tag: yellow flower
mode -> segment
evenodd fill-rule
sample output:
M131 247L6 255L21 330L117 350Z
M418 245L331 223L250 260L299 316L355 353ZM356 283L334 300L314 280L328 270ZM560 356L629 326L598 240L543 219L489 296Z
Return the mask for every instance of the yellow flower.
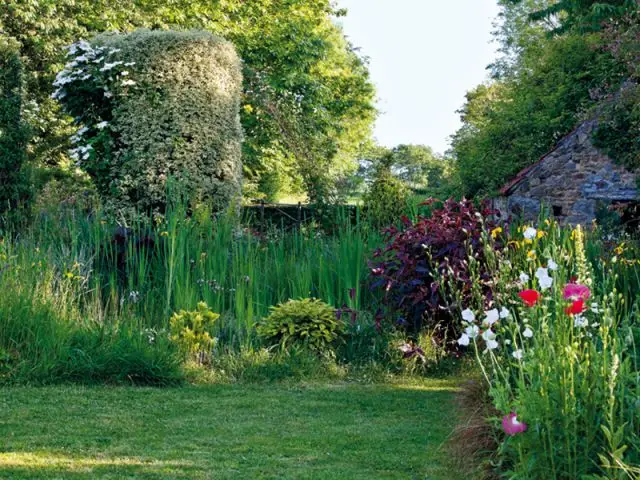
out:
M491 232L491 235L493 239L496 239L498 235L499 234L503 232L503 229L500 227L496 227L498 228L494 228Z
M537 238L539 239L545 236L546 234L546 232L542 231L539 230L537 233Z
M167 231L162 231L160 234L161 237L168 237L168 235L169 235Z
M617 255L621 255L624 253L625 249L625 242L623 242L614 249L615 254Z
M530 250L527 254L527 258L530 260L535 260L536 258L536 254L535 250Z
M252 106L253 105L247 104L246 103L243 107L243 109L247 114L251 114L254 110Z
M74 278L74 274L71 272L67 271L64 275L65 278L72 280Z

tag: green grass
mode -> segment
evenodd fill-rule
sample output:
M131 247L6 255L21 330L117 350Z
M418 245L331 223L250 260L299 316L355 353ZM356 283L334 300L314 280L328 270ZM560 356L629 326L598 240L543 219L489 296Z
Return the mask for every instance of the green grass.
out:
M438 479L455 480L459 478L447 463L446 440L454 425L452 396L456 386L453 381L431 380L419 384L385 385L226 385L169 389L117 387L13 387L0 389L0 478L89 479L97 478L194 479L278 478L303 479Z

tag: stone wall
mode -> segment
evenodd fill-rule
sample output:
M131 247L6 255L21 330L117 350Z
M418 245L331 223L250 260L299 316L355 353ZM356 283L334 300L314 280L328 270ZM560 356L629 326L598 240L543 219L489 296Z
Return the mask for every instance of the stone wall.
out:
M591 121L582 124L572 133L560 141L556 148L528 170L505 193L505 198L496 202L496 206L507 214L520 214L526 219L536 218L539 214L542 206L560 220L570 224L589 223L594 219L599 205L607 205L617 201L632 201L638 199L638 189L636 175L613 163L611 159L593 146L591 136L596 123Z

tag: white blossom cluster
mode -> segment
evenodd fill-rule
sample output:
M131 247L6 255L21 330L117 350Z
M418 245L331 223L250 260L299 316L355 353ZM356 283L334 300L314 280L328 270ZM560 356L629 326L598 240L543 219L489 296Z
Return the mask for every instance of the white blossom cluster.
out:
M55 100L62 100L70 94L69 85L81 82L91 83L96 89L101 89L106 100L114 97L114 92L123 87L130 87L136 85L135 81L130 78L130 71L125 69L135 65L135 62L126 62L113 59L113 56L122 50L103 46L93 46L85 40L81 40L67 47L67 56L69 60L62 71L60 71L52 85L57 88L51 96ZM88 118L84 117L75 119L79 123L85 124L70 139L75 146L68 153L78 166L84 160L89 160L93 148L86 137L88 133L103 130L109 126L108 122L100 118Z

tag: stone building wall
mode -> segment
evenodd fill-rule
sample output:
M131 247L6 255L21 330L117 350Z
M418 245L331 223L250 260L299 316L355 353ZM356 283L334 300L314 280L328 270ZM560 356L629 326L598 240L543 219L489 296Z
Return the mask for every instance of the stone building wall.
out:
M558 219L570 224L589 223L595 218L596 212L600 204L607 205L617 201L633 201L638 199L638 189L636 175L617 165L607 156L592 145L591 135L595 126L595 121L583 123L573 132L561 140L554 150L541 159L538 163L520 173L502 192L504 196L496 201L496 207L506 214L518 214L527 219L537 218L542 205Z

